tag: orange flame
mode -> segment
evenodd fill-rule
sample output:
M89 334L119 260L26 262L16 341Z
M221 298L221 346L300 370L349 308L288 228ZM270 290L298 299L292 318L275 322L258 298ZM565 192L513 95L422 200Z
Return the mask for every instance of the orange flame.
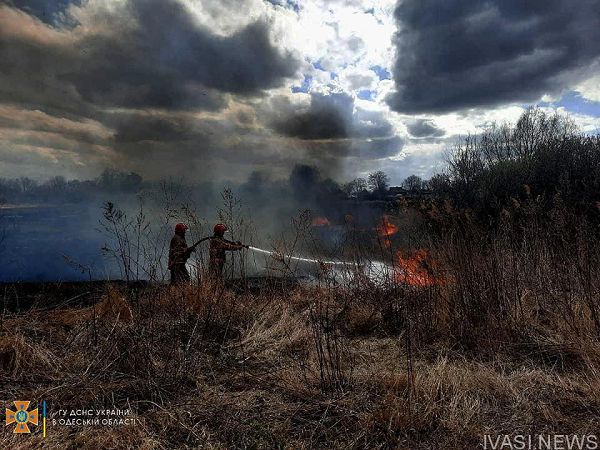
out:
M397 233L398 231L398 227L392 223L390 221L387 215L384 215L379 223L376 228L377 233L381 243L386 248L390 248L391 244L389 237Z
M330 222L326 217L318 216L314 218L313 217L312 224L314 226L330 226Z
M411 255L405 257L400 250L396 254L395 263L396 267L395 276L395 282L404 283L413 286L425 287L429 286L446 284L444 277L435 275L436 263L430 256L426 250L421 249L416 251Z

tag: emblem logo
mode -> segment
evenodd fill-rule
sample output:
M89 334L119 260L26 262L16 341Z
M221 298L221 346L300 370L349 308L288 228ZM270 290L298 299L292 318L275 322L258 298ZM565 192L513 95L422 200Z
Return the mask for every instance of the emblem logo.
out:
M6 408L6 426L15 423L14 433L31 433L28 424L38 425L38 408L28 411L30 401L13 401L16 411Z

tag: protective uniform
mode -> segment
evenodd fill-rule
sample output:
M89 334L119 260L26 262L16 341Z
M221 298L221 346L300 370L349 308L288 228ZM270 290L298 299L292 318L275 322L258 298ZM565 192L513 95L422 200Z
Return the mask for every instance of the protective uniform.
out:
M181 223L176 225L175 234L171 240L170 245L168 267L171 273L171 283L172 285L190 282L190 276L186 267L186 263L194 249L193 247L188 247L185 238L186 225Z
M214 228L214 236L210 239L209 254L209 273L211 278L216 279L222 279L223 275L223 270L226 260L226 251L237 251L247 246L245 246L239 242L233 242L228 240L223 237L224 232L227 230L226 226L222 224L217 224Z

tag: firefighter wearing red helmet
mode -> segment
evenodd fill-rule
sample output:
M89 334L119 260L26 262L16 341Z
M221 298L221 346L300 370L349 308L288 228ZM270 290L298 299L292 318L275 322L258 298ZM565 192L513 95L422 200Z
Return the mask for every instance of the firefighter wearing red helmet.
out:
M185 237L188 226L182 222L175 225L175 233L170 243L169 258L168 267L171 274L171 283L172 285L190 282L190 276L186 266L187 261L195 249L194 247L188 247Z
M243 248L247 248L249 247L240 243L242 242L233 242L224 238L224 235L227 230L227 225L219 223L214 226L214 232L213 236L210 240L209 253L209 273L211 278L219 280L223 278L223 270L226 259L226 251L237 251Z

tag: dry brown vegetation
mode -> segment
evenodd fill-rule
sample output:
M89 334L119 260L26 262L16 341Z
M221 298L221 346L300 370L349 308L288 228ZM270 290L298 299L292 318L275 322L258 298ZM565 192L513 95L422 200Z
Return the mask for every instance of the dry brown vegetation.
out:
M291 292L273 285L257 294L237 293L206 282L181 289L156 286L140 290L117 289L108 284L102 302L86 308L31 311L2 317L0 343L0 371L3 399L46 399L51 414L59 408L130 408L140 420L138 425L113 428L48 426L48 437L2 434L4 448L378 448L477 448L484 434L596 433L600 426L599 251L589 226L581 223L564 237L559 228L569 221L548 222L544 234L533 228L508 228L481 234L459 213L461 226L429 246L448 281L423 287L398 282L377 286L363 279L347 286L299 286Z

